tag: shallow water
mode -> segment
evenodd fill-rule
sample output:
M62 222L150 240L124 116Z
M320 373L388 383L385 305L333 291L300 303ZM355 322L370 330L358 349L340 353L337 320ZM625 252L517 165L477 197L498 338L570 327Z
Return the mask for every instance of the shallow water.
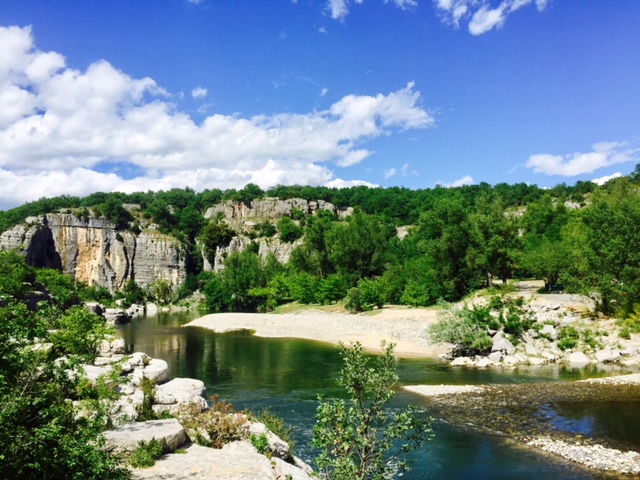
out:
M166 360L169 364L171 377L191 377L203 380L210 394L232 402L236 409L260 410L270 408L295 427L294 437L297 455L309 461L315 454L309 445L312 437L318 394L326 398L342 395L334 383L341 366L336 347L322 343L292 339L269 339L254 337L247 332L216 334L207 330L181 326L200 314L162 314L134 319L131 324L120 327L120 333L132 349ZM526 449L502 437L467 432L438 419L434 425L435 437L422 452L416 454L412 471L404 475L404 479L597 479L610 477L589 472ZM434 360L400 359L397 364L401 384L495 384L572 380L612 374L608 369L574 370L552 366L511 370L483 370L468 368L451 368L446 363ZM578 433L596 434L605 426L624 442L638 434L638 419L632 424L612 421L621 411L618 404L614 415L606 405L557 405L545 413L555 416L554 420L560 429L567 425ZM423 402L421 397L400 390L392 403L392 409ZM637 405L625 405L629 418L636 418Z

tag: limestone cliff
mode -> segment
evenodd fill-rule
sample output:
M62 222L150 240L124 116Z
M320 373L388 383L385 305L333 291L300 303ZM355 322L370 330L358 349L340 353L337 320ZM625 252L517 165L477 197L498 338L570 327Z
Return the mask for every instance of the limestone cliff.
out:
M345 217L351 215L354 210L350 207L342 209L330 203L322 200L312 201L296 198L284 200L280 200L276 198L266 198L262 200L254 200L251 205L247 205L243 202L231 201L215 205L207 210L205 214L205 218L211 218L221 214L228 220L266 219L271 220L275 220L287 216L292 217L295 210L299 210L305 215L312 215L319 210L328 210L340 217Z
M29 264L38 267L56 268L90 285L102 286L114 291L123 287L131 278L142 288L160 279L167 280L174 288L185 280L185 255L178 240L149 229L143 231L137 235L127 231L117 231L112 223L102 218L81 219L71 214L60 213L28 218L26 224L17 226L0 235L0 249L11 249L23 251Z

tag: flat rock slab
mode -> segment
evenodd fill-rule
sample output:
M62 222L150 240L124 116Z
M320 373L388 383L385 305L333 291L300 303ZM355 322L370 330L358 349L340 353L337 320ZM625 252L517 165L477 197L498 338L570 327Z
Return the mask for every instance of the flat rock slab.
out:
M133 471L133 478L137 479L196 480L276 480L276 474L270 460L258 453L256 449L248 442L238 441L226 445L221 449L215 449L204 447L194 444L186 448L180 453L167 455L156 461L154 466Z
M109 430L104 433L105 439L105 449L119 453L132 452L138 445L140 441L148 442L154 438L164 444L165 450L174 451L179 447L186 442L187 438L186 432L180 423L175 419L166 419L132 423L125 424L113 430Z

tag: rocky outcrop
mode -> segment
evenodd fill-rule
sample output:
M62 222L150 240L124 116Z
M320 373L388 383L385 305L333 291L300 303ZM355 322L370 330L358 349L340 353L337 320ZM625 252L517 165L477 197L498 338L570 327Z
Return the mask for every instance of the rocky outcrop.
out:
M332 204L323 200L309 201L303 199L297 198L282 200L275 198L264 198L266 199L252 201L249 206L242 202L230 201L215 205L207 210L205 214L205 218L211 218L220 215L224 216L227 220L236 219L244 220L251 219L259 219L276 220L286 216L293 217L295 211L299 211L305 215L312 215L319 210L327 210L342 218L351 215L353 211L352 207L344 208L339 208Z
M70 213L59 213L27 218L26 224L17 226L0 234L0 250L18 250L24 252L28 263L33 266L58 269L87 284L109 288L112 292L122 288L131 278L142 288L160 279L168 281L173 287L180 285L186 277L185 264L185 254L179 240L149 229L137 234L127 231L116 231L114 224L103 218L93 218L81 219Z

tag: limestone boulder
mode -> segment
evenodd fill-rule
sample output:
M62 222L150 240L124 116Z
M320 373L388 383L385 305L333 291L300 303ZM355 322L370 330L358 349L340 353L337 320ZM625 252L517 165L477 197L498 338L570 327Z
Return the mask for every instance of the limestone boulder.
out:
M206 394L206 390L204 382L196 379L186 378L175 378L161 385L156 386L154 392L155 405L153 407L154 411L159 412L164 411L175 412L184 405L193 405L199 407L200 411L207 409Z
M143 377L152 382L157 383L162 383L168 380L169 376L169 371L167 362L163 360L152 358L146 365L143 370Z
M174 451L181 446L187 441L187 436L185 431L181 424L175 419L168 419L164 420L154 420L145 422L129 423L123 425L113 430L109 430L104 433L106 450L117 453L129 453L133 451L141 441L148 442L155 438L162 443L166 451Z
M567 360L571 366L582 366L586 365L590 363L590 359L581 351L577 351L570 354L567 358Z

